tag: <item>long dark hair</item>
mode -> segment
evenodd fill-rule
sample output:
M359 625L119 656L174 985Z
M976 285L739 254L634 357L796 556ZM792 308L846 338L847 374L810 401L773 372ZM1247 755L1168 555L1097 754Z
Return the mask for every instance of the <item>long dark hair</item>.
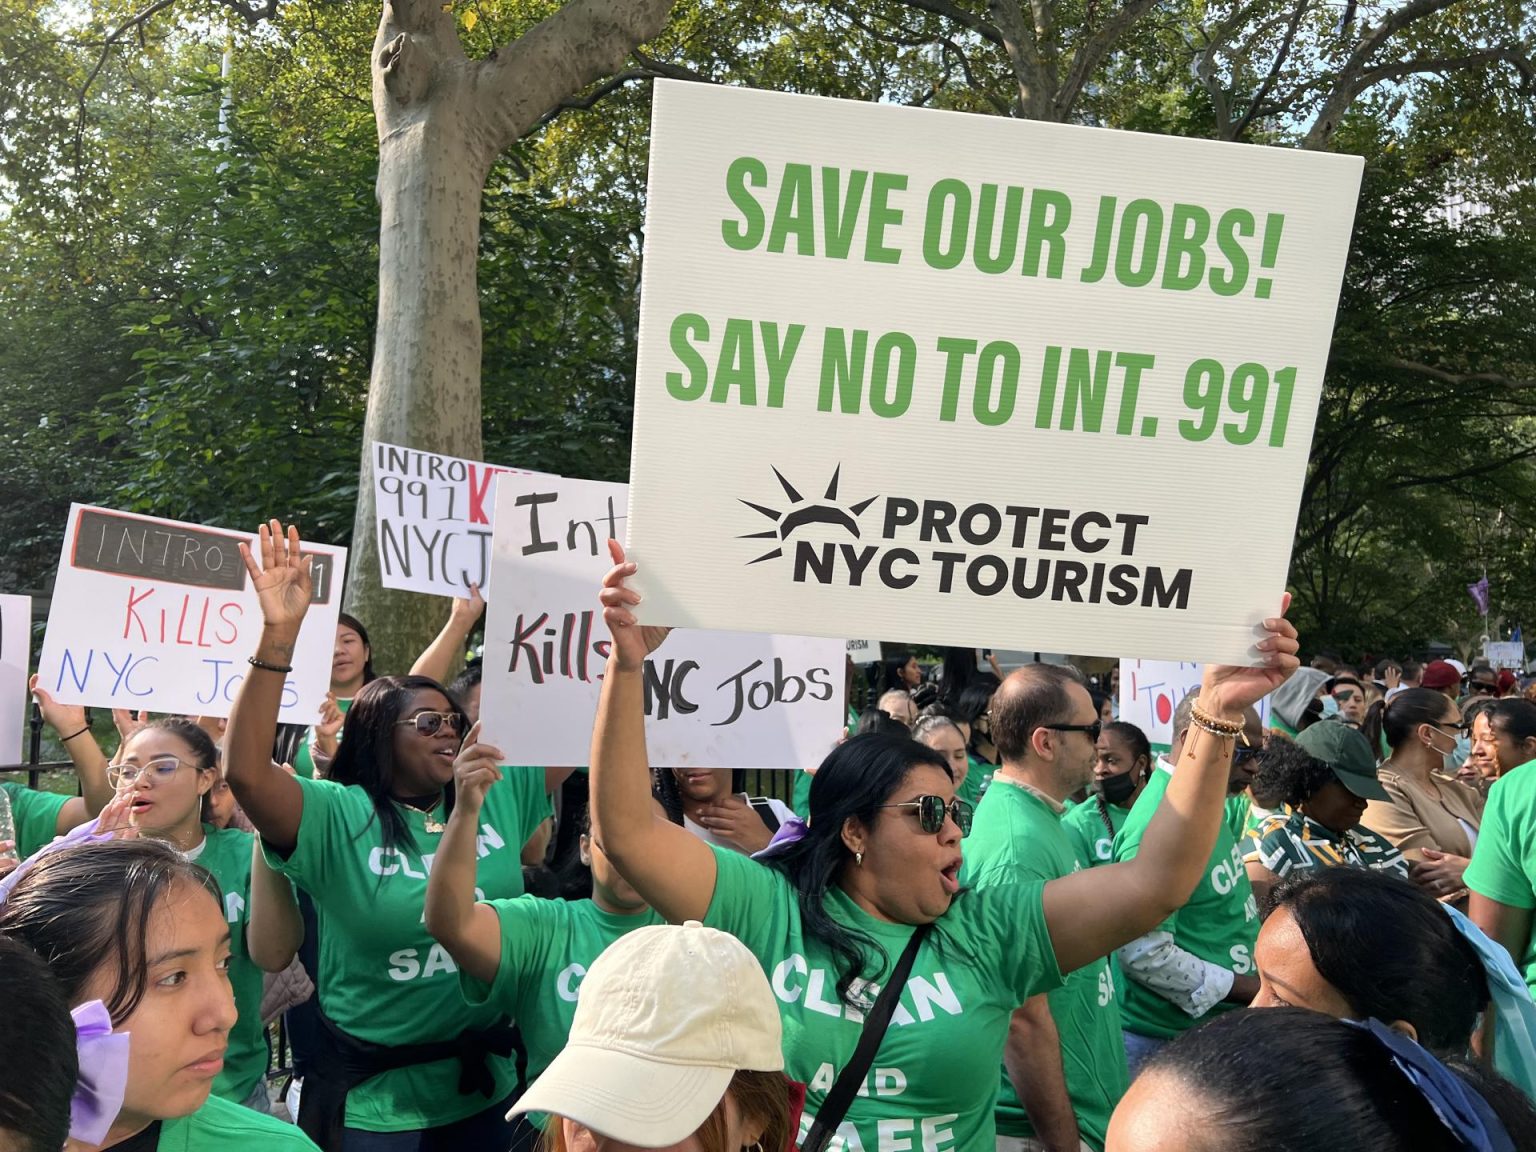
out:
M852 737L828 754L812 778L809 794L809 832L781 854L764 861L783 872L795 887L804 933L822 943L831 953L838 969L837 992L846 1002L852 982L862 975L872 954L878 957L877 974L890 958L869 934L837 923L825 910L825 898L852 857L841 837L845 822L852 818L871 826L880 810L916 766L937 766L953 779L944 755L903 735L871 734Z
M974 678L951 704L959 720L970 726L970 737L968 749L974 759L985 759L976 751L981 738L995 743L991 729L984 735L978 732L978 723L989 710L993 698L1002 683L991 672L978 672Z
M415 850L414 838L393 797L396 771L394 745L397 722L404 718L415 692L429 690L442 694L459 718L459 736L468 733L467 715L449 690L428 676L377 677L358 693L345 717L340 744L327 778L343 785L358 785L371 797L385 849L394 852L401 844ZM451 781L445 787L446 812L451 813L454 801L453 785Z
M178 883L202 887L221 905L220 889L209 873L167 844L143 838L84 843L52 852L36 862L16 884L0 913L0 933L25 943L45 961L71 1003L78 1003L88 982L100 970L116 973L111 991L102 998L115 1025L119 1025L136 1010L147 988L147 927L154 910Z
M976 650L972 648L946 647L943 651L940 680L938 687L941 700L953 706L963 691L979 672Z
M0 1131L20 1138L19 1152L59 1152L69 1135L70 1107L79 1074L75 1030L68 1001L46 964L25 944L0 936L0 987L5 988L6 1006L0 1036Z
M338 615L338 626L343 626L357 633L364 645L367 652L363 669L363 681L364 687L378 678L372 663L372 649L368 633L364 625L356 617L341 611Z
M1384 744L1395 752L1421 724L1438 724L1456 704L1442 693L1432 689L1410 688L1399 692L1390 699L1373 704L1367 714L1362 730L1375 752Z
M1321 1013L1296 1008L1243 1009L1223 1015L1169 1043L1146 1062L1142 1077L1171 1077L1168 1096L1178 1093L1180 1107L1206 1113L1219 1125L1224 1152L1284 1152L1312 1148L1411 1149L1415 1152L1459 1152L1467 1147L1441 1122L1423 1095L1393 1061L1392 1052L1367 1031ZM1536 1112L1515 1086L1462 1061L1448 1061L1450 1071L1485 1099L1518 1149L1536 1147Z
M1288 911L1305 941L1318 974L1338 991L1357 1017L1412 1023L1421 1044L1442 1057L1466 1055L1476 1021L1490 999L1485 970L1477 953L1436 900L1411 883L1381 872L1349 866L1309 870L1274 887L1270 907Z
M912 654L906 650L895 649L885 653L883 657L881 692L896 690L910 691L910 687L904 681L901 674L903 669L912 658Z

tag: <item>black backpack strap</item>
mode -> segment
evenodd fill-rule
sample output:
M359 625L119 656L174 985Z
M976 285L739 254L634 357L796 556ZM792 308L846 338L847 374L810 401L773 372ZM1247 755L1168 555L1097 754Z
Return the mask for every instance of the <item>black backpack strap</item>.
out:
M802 1152L822 1152L846 1114L861 1086L887 1030L920 948L933 925L929 922L915 929L890 976L867 1016L857 1046L818 1110L814 1123L800 1146Z

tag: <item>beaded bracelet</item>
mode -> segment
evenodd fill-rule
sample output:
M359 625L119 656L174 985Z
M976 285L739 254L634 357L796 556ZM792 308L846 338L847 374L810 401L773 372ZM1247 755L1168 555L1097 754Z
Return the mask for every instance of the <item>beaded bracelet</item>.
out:
M1219 719L1201 709L1198 703L1193 703L1191 713L1192 723L1200 729L1223 739L1232 739L1241 735L1245 727L1245 721L1227 721Z
M285 674L291 673L293 670L292 666L285 666L277 665L263 661L254 656L250 656L247 661L251 666L263 670Z

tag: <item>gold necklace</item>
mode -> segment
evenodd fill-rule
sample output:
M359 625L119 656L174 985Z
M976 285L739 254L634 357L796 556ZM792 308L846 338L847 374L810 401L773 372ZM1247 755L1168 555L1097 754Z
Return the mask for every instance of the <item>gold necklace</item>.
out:
M431 814L442 801L441 796L430 804L428 808L422 808L406 800L396 798L396 802L409 809L420 813L424 818L424 831L429 834L439 834L445 831L445 824L432 818Z

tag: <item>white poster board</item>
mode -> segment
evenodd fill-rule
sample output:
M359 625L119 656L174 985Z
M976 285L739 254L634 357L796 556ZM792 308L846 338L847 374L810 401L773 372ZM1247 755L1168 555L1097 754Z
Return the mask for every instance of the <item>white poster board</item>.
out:
M375 502L377 543L383 587L446 596L467 597L472 583L487 591L496 477L517 470L376 441L370 453Z
M882 648L879 640L848 640L846 644L847 655L857 664L877 663L882 660Z
M605 541L622 538L628 492L623 484L508 474L498 482L493 558L495 594L487 609L482 688L483 740L500 748L510 763L541 766L587 765L599 691L611 640L597 599L601 581L612 566ZM845 660L843 641L742 633L676 632L669 636L647 664L647 747L651 764L743 768L784 768L819 764L842 734Z
M1203 665L1197 663L1131 659L1121 659L1120 664L1119 719L1140 727L1153 747L1164 750L1171 746L1173 736L1172 719L1177 706L1189 692L1200 688L1203 676ZM1269 719L1270 699L1267 695L1256 705L1261 720L1267 728Z
M257 548L255 535L75 504L71 506L39 667L40 683L61 703L186 715L227 717L260 636L263 615L237 547L242 540ZM305 543L314 560L314 600L301 630L282 698L280 722L310 724L317 721L327 692L346 561L346 549Z
M1485 643L1483 655L1494 669L1509 669L1523 672L1525 665L1525 654L1523 642L1518 641L1490 641Z
M32 600L28 595L0 595L0 761L18 763L25 757L26 724L31 702L27 688L30 653Z
M630 531L649 623L843 636L880 634L895 619L913 642L1253 663L1260 622L1278 610L1362 172L1360 157L1222 143L662 80L655 87L632 461ZM1241 565L1223 544L1244 524Z

